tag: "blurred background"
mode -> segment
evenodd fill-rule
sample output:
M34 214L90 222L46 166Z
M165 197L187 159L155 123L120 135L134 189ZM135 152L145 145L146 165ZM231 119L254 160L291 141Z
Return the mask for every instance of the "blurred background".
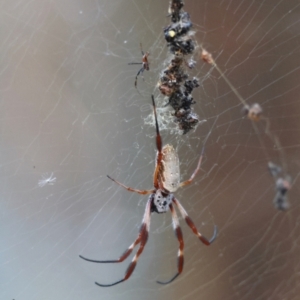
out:
M167 18L168 0L136 1L115 0L43 1L16 1L0 0L0 237L0 298L4 300L77 299L191 299L229 300L254 299L290 300L299 298L300 251L299 187L300 75L300 5L298 0L233 1L185 0L185 10L190 13L197 42L213 54L219 66L248 104L259 102L270 125L271 138L265 133L266 122L259 122L255 128L241 113L242 106L232 91L216 71L201 61L199 48L193 57L197 64L190 74L199 78L201 86L193 92L196 103L194 109L204 123L183 137L167 126L161 128L164 142L173 144L179 152L182 179L188 178L195 168L205 139L207 138L205 154L201 170L192 185L175 193L201 232L209 238L215 224L219 229L218 239L209 247L203 246L181 219L185 243L185 263L183 272L171 285L161 286L154 281L170 279L176 272L178 243L172 229L170 214L152 215L149 241L130 280L110 288L97 287L93 282L110 283L121 279L132 257L121 264L93 264L80 259L79 254L96 259L117 259L136 237L143 215L147 197L128 192L107 179L107 173L127 185L141 189L151 189L155 160L154 127L146 122L152 114L150 95L154 92L159 106L164 105L164 100L154 88L169 56L162 30L171 21ZM286 172L292 176L293 186L289 193L290 209L285 213L274 208L275 183L266 166L269 161L279 165L286 164ZM140 42L149 53L150 71L144 73L145 81L138 79L138 92L133 85L140 66L127 63L141 60ZM274 142L274 135L280 140L281 151Z

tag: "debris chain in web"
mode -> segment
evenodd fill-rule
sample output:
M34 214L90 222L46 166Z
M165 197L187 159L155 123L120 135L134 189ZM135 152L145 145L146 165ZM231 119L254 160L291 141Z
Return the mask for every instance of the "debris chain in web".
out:
M275 181L275 189L276 193L273 202L275 207L280 210L284 211L288 209L290 205L288 201L287 193L291 188L292 184L292 180L291 176L287 172L287 164L285 158L284 152L278 137L270 131L270 119L263 115L263 110L259 103L255 103L248 105L244 99L237 90L231 83L219 67L209 52L202 48L201 58L204 62L209 64L213 66L228 85L239 100L243 106L243 112L252 123L254 129L262 146L263 149L265 149L263 141L260 136L259 131L255 123L260 121L264 121L266 123L265 128L265 134L271 139L279 153L280 158L281 162L281 167L277 165L272 162L268 162L268 168L271 175ZM267 158L268 156L267 152L266 154Z
M193 99L192 94L193 89L199 87L199 82L197 78L189 79L189 76L186 70L191 69L195 66L195 62L191 59L187 62L186 56L194 53L195 47L195 43L191 29L193 25L191 21L190 16L187 12L183 11L184 2L181 0L171 0L168 12L172 23L164 29L164 36L167 42L169 50L172 55L169 63L166 68L162 71L158 84L159 89L162 94L168 98L167 105L170 105L174 110L174 120L178 125L180 130L185 134L196 127L199 122L199 116L193 112L192 105L196 103Z

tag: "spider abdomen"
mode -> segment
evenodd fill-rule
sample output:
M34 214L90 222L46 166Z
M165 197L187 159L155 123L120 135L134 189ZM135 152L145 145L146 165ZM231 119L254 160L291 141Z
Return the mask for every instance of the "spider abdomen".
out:
M172 145L167 144L163 147L162 152L162 171L161 178L163 186L164 189L170 192L174 192L178 189L180 182L180 177L179 160L178 155L176 151Z

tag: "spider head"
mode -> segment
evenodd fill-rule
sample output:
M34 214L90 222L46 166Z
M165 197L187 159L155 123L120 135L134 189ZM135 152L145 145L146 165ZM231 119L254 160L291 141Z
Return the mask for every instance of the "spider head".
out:
M151 194L150 197L152 198L151 211L151 212L162 213L166 213L169 209L169 207L172 201L173 195L174 194L167 193L160 189L157 189L155 193Z

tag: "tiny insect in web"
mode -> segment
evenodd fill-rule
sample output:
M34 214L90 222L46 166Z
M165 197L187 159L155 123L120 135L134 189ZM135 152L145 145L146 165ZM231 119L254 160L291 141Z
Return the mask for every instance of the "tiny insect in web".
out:
M152 96L153 107L156 127L156 149L157 147L156 163L153 178L154 189L148 190L141 190L129 187L108 176L107 177L130 192L135 192L142 195L150 194L146 204L145 210L141 226L137 238L119 258L114 260L96 260L87 258L80 255L80 258L90 262L99 263L119 263L124 261L131 253L136 246L139 245L138 249L127 269L123 278L115 282L108 284L102 284L95 282L97 286L108 287L116 285L127 280L132 274L147 242L149 233L151 214L152 212L161 213L165 213L170 210L172 218L174 231L179 243L178 258L178 267L177 272L169 281L156 281L160 284L168 284L178 277L183 272L184 259L183 255L184 245L183 236L175 208L176 207L186 222L193 232L200 240L204 244L208 246L217 238L217 227L214 225L214 233L210 241L200 233L182 205L175 197L173 193L179 188L190 184L197 174L201 166L201 162L203 158L204 148L203 149L196 168L188 180L180 182L179 158L173 146L168 144L163 146L158 124L154 97Z
M149 66L148 57L150 53L148 52L144 53L143 48L142 50L142 45L140 42L140 47L142 55L142 62L132 62L127 64L132 65L142 65L141 69L138 72L136 76L134 86L135 84L135 88L137 88L137 80L139 75L141 75L144 81L143 73L145 70L149 71Z
M278 209L284 211L288 210L290 206L288 199L287 193L291 188L291 178L289 175L281 176L279 175L284 172L283 171L279 166L271 162L268 163L268 168L272 176L275 180L275 185L276 193L273 202L274 206Z
M53 177L53 172L52 172L49 177L47 173L42 175L42 179L38 181L38 185L41 187L43 187L47 185L54 185L54 184L56 181L56 177Z
M213 58L212 54L207 51L203 48L202 47L201 58L204 62L209 64L213 66L219 73L243 105L243 107L242 112L252 121L258 122L262 119L266 120L267 122L267 119L263 117L262 116L263 111L261 107L258 103L256 103L249 105L246 102L229 80L221 70L218 66Z

